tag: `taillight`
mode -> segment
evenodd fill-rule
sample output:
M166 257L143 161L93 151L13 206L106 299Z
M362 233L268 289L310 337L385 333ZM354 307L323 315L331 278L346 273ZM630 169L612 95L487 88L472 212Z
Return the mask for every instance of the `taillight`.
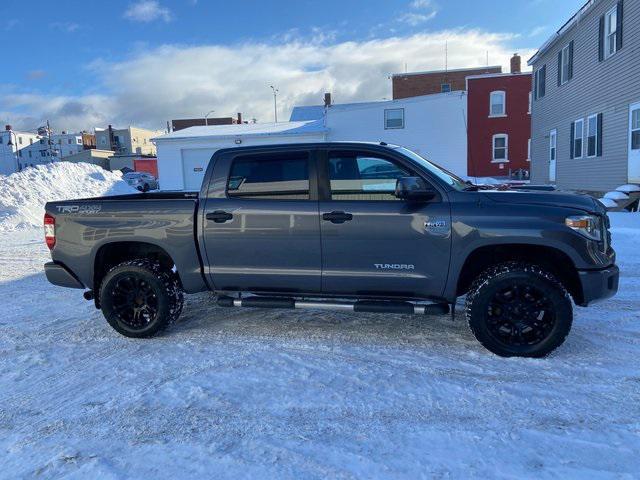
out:
M51 215L45 212L44 219L44 226L45 240L47 245L49 249L53 249L55 245L56 240L55 233L55 218Z

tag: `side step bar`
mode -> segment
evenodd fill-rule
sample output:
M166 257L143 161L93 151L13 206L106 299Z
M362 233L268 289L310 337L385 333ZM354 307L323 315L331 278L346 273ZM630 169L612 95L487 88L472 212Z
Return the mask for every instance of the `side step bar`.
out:
M298 300L291 298L252 296L239 299L228 296L219 296L216 303L222 307L243 307L289 309L311 309L352 311L357 312L407 314L430 315L445 315L449 313L449 305L445 303L421 304L416 304L408 302L390 301L374 301L364 300L352 302L338 302Z

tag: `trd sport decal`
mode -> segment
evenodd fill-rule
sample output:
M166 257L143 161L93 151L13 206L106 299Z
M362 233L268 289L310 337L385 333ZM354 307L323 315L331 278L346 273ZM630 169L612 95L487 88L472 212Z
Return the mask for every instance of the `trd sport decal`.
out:
M56 206L59 213L86 215L95 214L101 212L101 205L95 205L88 204L84 205L76 205L60 206Z

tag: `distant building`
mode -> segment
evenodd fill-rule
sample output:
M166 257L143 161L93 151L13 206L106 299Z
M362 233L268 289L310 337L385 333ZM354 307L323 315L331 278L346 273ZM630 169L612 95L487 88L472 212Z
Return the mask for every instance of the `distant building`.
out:
M24 168L57 162L58 160L54 144L49 142L49 138L45 136L39 136L39 138L27 146L18 151L18 157L19 161L18 170L23 170Z
M468 111L467 148L468 174L472 176L489 177L504 177L529 180L530 164L531 109L531 72L521 73L521 57L515 54L511 61L511 73L498 73L467 76Z
M110 170L110 158L114 155L113 151L94 149L86 149L69 156L64 157L64 161L75 163L87 163L97 165L105 169Z
M600 192L608 191L626 183L640 183L640 1L590 0L566 24L547 41L528 62L534 69L532 119L532 182L556 184L559 188Z
M86 132L71 133L63 132L62 133L51 135L52 144L58 158L62 159L70 155L73 155L87 149L96 148L96 141L95 136Z
M238 112L237 117L225 117L203 118L180 119L172 120L171 123L171 129L173 132L196 126L210 126L223 125L242 124L242 114Z
M35 142L38 143L41 137L34 133L17 131L13 130L10 125L6 125L4 130L0 132L0 174L8 175L21 169L21 164L25 162L28 155L23 155L22 150L31 145Z
M110 150L114 151L116 155L156 155L156 148L151 139L167 132L160 130L150 130L134 127L130 127L123 129L115 129L110 126L106 129L96 129L95 133L97 148L104 150Z
M485 67L419 72L396 74L391 75L392 85L392 90L393 100L456 91L462 91L466 89L466 78L469 76L498 73L502 73L502 66L488 66Z
M181 190L194 191L199 190L212 155L219 149L240 146L264 145L286 143L320 142L325 140L326 129L319 120L309 122L283 122L279 123L208 126L196 126L164 135L154 139L158 147L158 177L162 190Z

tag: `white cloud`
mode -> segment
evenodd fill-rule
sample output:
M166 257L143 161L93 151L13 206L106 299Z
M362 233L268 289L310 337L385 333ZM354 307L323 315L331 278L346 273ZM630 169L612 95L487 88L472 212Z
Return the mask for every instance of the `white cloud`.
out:
M437 15L437 11L433 11L427 14L409 12L404 14L399 17L399 21L409 24L411 26L416 26L426 22L432 19Z
M124 12L124 17L132 21L145 22L152 22L158 20L162 20L165 22L169 22L172 18L171 11L167 8L160 5L158 1L154 0L142 0L129 5L128 9Z
M61 31L70 33L74 32L80 28L80 25L76 23L72 22L54 22L49 24L50 28Z
M255 117L260 121L272 121L273 100L269 85L278 85L279 118L287 118L293 105L321 104L324 91L331 91L336 102L370 101L390 97L389 73L404 71L404 65L408 60L412 71L444 68L443 44L448 43L449 68L458 68L485 65L487 50L491 53L492 63L507 66L513 51L519 51L525 57L535 51L514 44L518 37L513 34L488 33L476 30L452 30L365 41L336 42L332 41L314 42L295 39L278 43L249 43L227 46L220 45L186 46L168 45L135 53L131 58L113 63L101 61L89 67L99 95L60 96L21 94L17 86L0 88L0 103L6 111L0 113L0 121L28 128L49 117L57 130L89 128L97 126L134 124L151 128L162 128L169 119L203 115L214 108L220 116L242 112L246 119Z
M413 0L408 6L413 10L402 14L398 18L397 20L410 26L415 27L436 17L438 10L437 6L430 0Z
M546 26L540 26L533 28L529 33L529 37L535 37L540 35L544 33L548 30L548 27Z

